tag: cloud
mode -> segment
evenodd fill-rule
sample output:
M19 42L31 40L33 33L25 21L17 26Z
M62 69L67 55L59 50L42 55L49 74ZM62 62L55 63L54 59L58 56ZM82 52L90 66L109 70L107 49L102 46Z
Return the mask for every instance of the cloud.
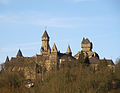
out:
M52 27L60 27L67 28L75 26L83 26L84 24L87 20L87 18L81 17L58 17L42 15L42 17L40 13L32 14L33 13L28 14L24 14L24 13L22 14L0 14L0 24L18 24L33 25L45 26Z
M25 50L33 50L31 49L35 50L33 49L37 46L35 45L40 45L41 42L30 42L32 43L28 43L18 44L10 45L6 47L0 47L0 52L3 53L11 52L16 51L20 48L20 49Z
M84 27L94 25L94 26L98 24L100 25L100 23L104 21L104 22L107 21L116 20L113 17L109 16L101 16L85 17L76 17L78 16L71 17L67 17L51 16L50 14L46 14L37 12L32 12L34 13L29 12L31 13L23 13L13 14L15 13L7 14L0 14L0 23L1 25L5 24L6 26L6 24L25 25L32 25L45 27L45 26L49 27L64 28L69 28ZM48 15L50 16L47 16Z
M9 0L0 0L0 4L8 4Z

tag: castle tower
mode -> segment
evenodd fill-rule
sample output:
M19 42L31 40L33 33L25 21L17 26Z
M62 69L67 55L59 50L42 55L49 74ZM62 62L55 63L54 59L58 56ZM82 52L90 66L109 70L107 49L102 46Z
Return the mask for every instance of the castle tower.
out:
M67 50L66 54L72 55L71 49L69 44Z
M23 57L21 50L19 49L17 54L16 57Z
M54 42L54 44L52 48L51 53L57 53L58 51L56 46Z
M84 56L88 56L88 58L90 58L95 57L99 59L99 55L95 52L92 51L93 46L92 43L93 42L90 42L88 38L85 39L84 37L81 44L82 51L84 54Z
M92 44L87 37L86 40L84 37L81 44L81 47L83 52L87 52L92 51Z
M51 53L49 59L50 59L51 69L56 68L57 68L58 64L58 51L56 46L54 42L54 44L52 48Z
M9 62L9 58L8 55L5 62Z
M55 43L54 44L51 51L50 58L50 59L55 60L56 60L56 59L58 55L58 51L56 46Z
M41 55L46 55L46 56L50 55L51 50L49 44L49 37L46 30L45 31L42 37L42 44L41 51Z

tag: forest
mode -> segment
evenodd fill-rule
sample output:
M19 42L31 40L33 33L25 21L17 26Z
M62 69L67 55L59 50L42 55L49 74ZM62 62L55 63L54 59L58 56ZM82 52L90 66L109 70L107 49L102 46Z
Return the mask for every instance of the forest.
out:
M108 68L104 62L99 66L98 70L96 70L90 66L90 65L87 59L85 59L79 58L79 61L77 62L70 63L68 62L58 70L58 69L50 71L46 73L42 72L42 76L34 80L34 86L30 88L26 88L25 85L24 81L24 76L22 73L12 72L8 72L3 69L0 72L0 93L120 93L120 59L118 59L116 63L116 67L115 72L114 72Z

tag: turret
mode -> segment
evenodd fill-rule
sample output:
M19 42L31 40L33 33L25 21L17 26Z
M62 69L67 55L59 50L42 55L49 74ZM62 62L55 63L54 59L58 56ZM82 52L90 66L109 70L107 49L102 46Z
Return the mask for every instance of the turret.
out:
M16 57L23 57L21 50L19 49L17 54Z
M72 55L71 49L69 44L66 52L66 54Z
M54 63L57 67L58 57L58 51L56 46L54 42L54 44L52 48L50 58L50 62Z
M5 62L9 62L9 57L7 55L6 60Z
M49 37L47 32L46 29L42 37L42 41L49 41Z
M42 37L42 44L41 51L41 55L50 55L51 50L49 44L49 37L46 30L45 31Z
M92 44L87 37L86 40L84 37L81 44L81 47L83 52L87 52L92 51Z
M52 48L51 53L57 53L58 51L56 46L54 42L54 44Z

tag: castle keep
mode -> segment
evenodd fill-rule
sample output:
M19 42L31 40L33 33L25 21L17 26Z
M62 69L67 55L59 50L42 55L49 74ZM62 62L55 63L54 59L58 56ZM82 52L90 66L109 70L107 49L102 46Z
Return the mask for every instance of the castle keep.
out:
M49 42L50 38L46 30L45 31L42 37L42 45L40 50L41 54L38 54L32 57L24 57L20 49L19 50L16 56L17 57L12 57L9 61L9 59L7 56L5 63L5 70L10 71L12 71L23 72L26 79L35 79L35 78L40 76L42 72L46 72L55 69L59 69L61 65L65 64L64 63L77 61L81 53L83 53L85 57L88 57L90 62L90 65L96 68L97 70L97 66L104 60L106 60L107 64L110 68L114 68L115 66L112 60L104 59L99 59L99 55L96 52L92 51L93 46L92 42L89 41L88 38L83 38L82 42L81 43L81 48L82 48L81 52L79 52L74 56L72 56L72 52L69 44L68 47L66 51L66 53L60 53L58 50L56 45L54 44L52 48L50 47Z

